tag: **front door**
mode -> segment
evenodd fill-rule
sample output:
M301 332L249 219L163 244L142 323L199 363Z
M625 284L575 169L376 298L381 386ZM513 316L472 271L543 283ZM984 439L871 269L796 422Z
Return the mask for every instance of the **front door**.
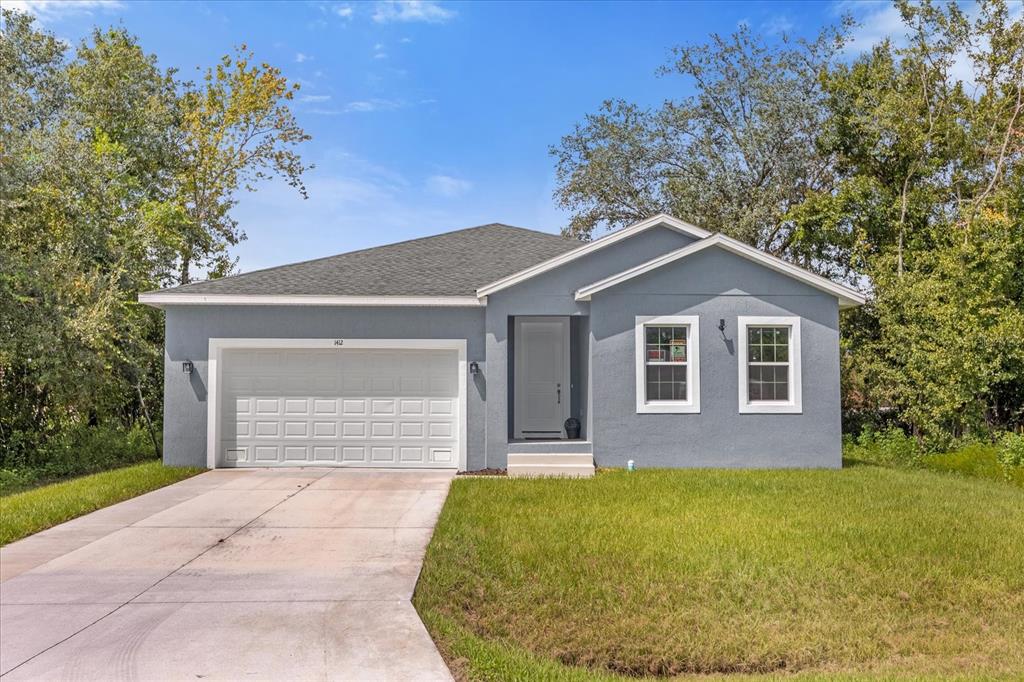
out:
M514 327L514 396L514 433L516 438L537 439L562 438L564 421L568 418L570 392L569 369L570 326L568 317L516 317Z

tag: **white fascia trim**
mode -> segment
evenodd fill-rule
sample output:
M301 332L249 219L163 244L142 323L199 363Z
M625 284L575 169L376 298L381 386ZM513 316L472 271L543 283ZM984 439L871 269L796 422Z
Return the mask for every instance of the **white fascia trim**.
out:
M737 320L738 360L738 411L742 414L802 414L802 382L800 317L782 316L739 316ZM785 326L790 328L790 354L789 371L790 399L786 401L761 401L751 402L748 397L747 326Z
M685 316L635 316L636 413L641 414L655 414L660 413L683 414L700 412L700 384L699 315ZM645 325L665 325L688 326L687 338L688 348L687 374L688 401L646 401Z
M711 233L666 214L659 214L594 240L570 251L484 286L477 290L477 295L483 297L514 285L568 263L588 254L619 242L647 229L659 226L667 227L681 233L686 234L699 240L708 237Z
M456 350L458 354L459 388L459 438L458 471L465 471L467 467L467 409L468 383L467 344L466 339L371 339L349 338L340 339L324 338L290 339L268 338L209 338L207 365L208 375L207 404L207 467L213 469L217 467L217 445L219 441L220 414L221 400L219 395L223 368L223 351L229 349L298 349L309 348L376 349Z
M340 296L318 295L246 295L224 294L196 294L165 292L149 292L139 294L138 301L155 307L170 305L270 305L293 306L411 306L434 307L478 307L486 305L487 299L474 296L442 296L438 297L394 296Z
M739 241L721 234L717 234L711 237L658 257L649 261L577 290L574 297L578 301L589 301L592 295L628 280L713 246L717 246L746 259L760 264L837 297L841 308L855 307L864 304L866 299L862 294L851 288L838 284Z

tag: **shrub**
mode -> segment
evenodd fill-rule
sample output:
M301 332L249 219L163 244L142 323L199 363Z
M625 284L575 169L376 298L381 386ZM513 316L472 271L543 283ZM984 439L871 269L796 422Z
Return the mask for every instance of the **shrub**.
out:
M1008 432L1003 434L998 443L997 460L1002 467L1007 478L1014 478L1020 474L1024 474L1024 434Z
M43 482L106 470L156 458L156 453L147 430L142 425L128 429L110 425L87 426L83 424L66 428L32 453L30 462L11 463L0 470L0 494L5 494Z
M868 462L887 465L910 466L918 463L923 452L916 440L899 428L891 427L881 431L868 427L855 438L846 438L844 444L844 455L848 458Z

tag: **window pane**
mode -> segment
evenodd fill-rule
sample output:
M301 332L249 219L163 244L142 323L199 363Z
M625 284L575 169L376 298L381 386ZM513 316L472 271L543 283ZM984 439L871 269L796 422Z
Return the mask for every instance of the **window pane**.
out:
M684 326L645 326L645 362L677 362L684 363L687 359L687 339L688 329Z
M687 367L682 364L677 365L649 365L646 369L646 401L650 401L687 400L687 386L686 381Z
M748 399L752 401L760 400L762 399L761 384L759 381L751 380L748 383Z

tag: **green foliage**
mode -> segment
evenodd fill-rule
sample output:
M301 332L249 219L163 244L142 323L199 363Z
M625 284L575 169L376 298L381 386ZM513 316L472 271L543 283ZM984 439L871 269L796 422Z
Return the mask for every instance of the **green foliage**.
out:
M225 58L202 86L179 82L173 70L160 70L155 56L144 52L136 38L123 29L96 30L70 54L64 44L36 26L29 15L4 9L0 10L0 92L5 109L0 131L0 469L39 467L43 476L79 472L66 459L68 442L92 452L92 440L109 439L111 463L123 461L117 443L132 441L141 424L156 431L150 421L162 412L163 326L160 312L137 302L138 293L187 279L190 265L210 266L213 275L226 273L231 264L221 257L226 246L245 236L225 229L236 190L266 176L268 167L298 186L303 167L292 147L306 138L286 107L293 90L274 68ZM218 215L219 224L196 215L196 200L204 206L205 215ZM217 177L197 184L196 177Z
M900 429L895 427L879 430L868 427L854 438L849 436L844 437L843 457L854 461L885 465L912 466L919 462L922 452L919 443Z
M830 159L818 151L814 138L823 123L822 92L817 76L836 56L844 41L842 31L826 30L815 40L772 44L743 26L731 36L713 35L709 44L675 48L671 62L660 69L662 76L681 76L693 82L697 95L667 102L659 109L648 110L624 101L607 101L552 149L559 183L555 200L574 215L566 233L586 240L601 228L622 226L661 211L699 218L704 228L722 232L803 263L821 259L843 235L799 233L786 214L811 192L828 189Z
M82 515L201 473L203 469L183 467L167 467L158 462L148 462L49 485L23 492L0 496L0 546Z
M997 481L1006 480L1024 488L1024 436L1005 432L997 443L974 441L967 439L952 443L944 450L929 450L924 442L906 434L902 429L890 427L880 431L868 426L856 437L844 436L843 453L846 462L856 464L867 463L896 468L923 469Z
M95 425L75 424L66 427L43 442L18 442L13 439L9 445L11 449L0 468L0 495L43 482L87 474L158 458L157 452L147 428L139 424L128 429L115 425ZM25 439L27 434L16 432L16 438Z
M986 443L973 443L960 446L948 452L926 455L921 458L921 465L930 470L957 474L970 477L999 481L1004 480L1024 488L1024 467L1009 465L1001 461L1001 452L997 446Z
M1007 475L1012 476L1015 469L1024 477L1024 434L1007 432L1000 439L998 445L998 453L997 457L998 461L1007 471Z

